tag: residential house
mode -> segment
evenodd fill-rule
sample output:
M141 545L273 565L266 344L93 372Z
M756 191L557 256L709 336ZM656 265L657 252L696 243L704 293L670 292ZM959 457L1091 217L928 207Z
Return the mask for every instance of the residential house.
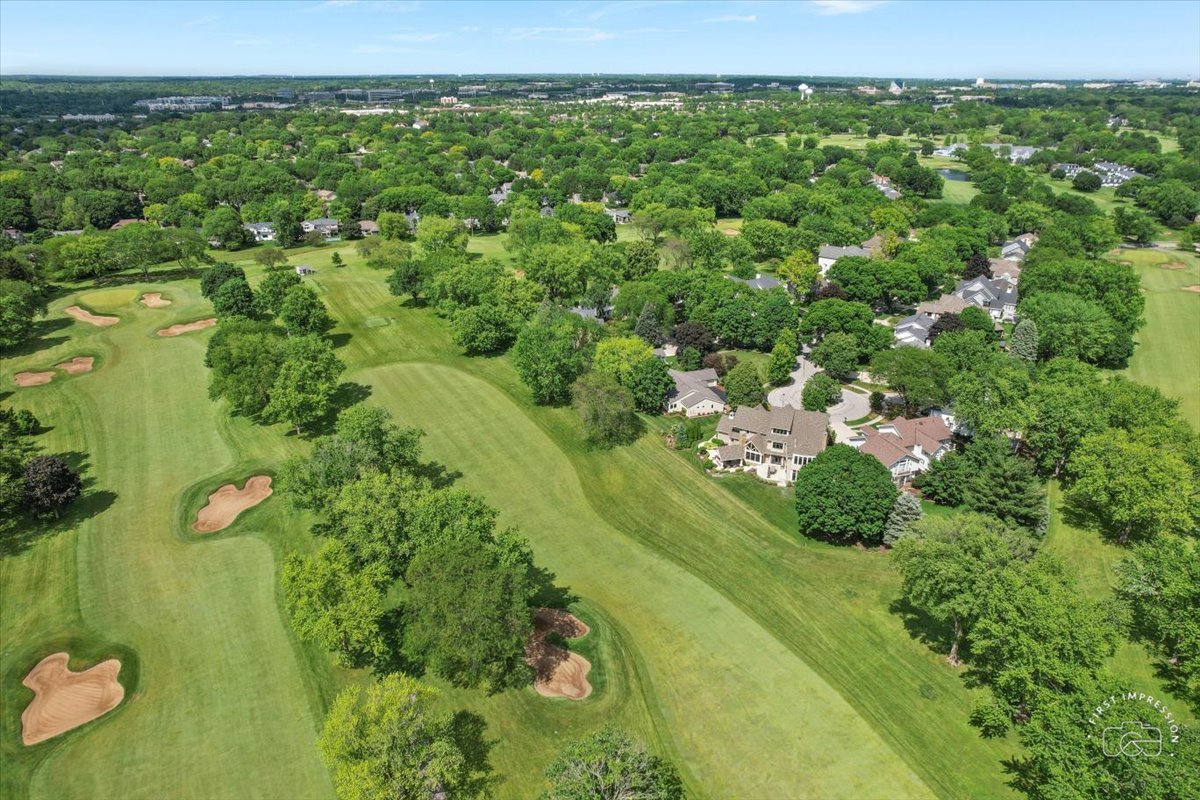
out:
M611 217L615 224L628 224L631 220L631 215L629 211L624 209L610 209L606 208L605 213Z
M313 274L315 273L315 270L308 266L302 265L297 265L295 269L296 274L301 276Z
M1036 234L1023 234L1014 239L1004 243L1001 248L1001 258L1008 260L1015 261L1019 263L1023 261L1029 251L1033 247L1037 240Z
M506 182L501 184L497 190L489 194L489 198L492 203L498 206L507 200L512 188L513 182Z
M730 275L725 277L731 280L745 285L758 291L769 289L778 288L784 285L778 280L769 276L765 276L760 273L756 273L754 279L743 279Z
M408 223L409 230L410 234L415 235L419 224L420 218L419 212L413 210L405 213L405 217Z
M989 270L993 279L1004 279L1014 284L1018 283L1021 270L1021 263L1013 260L997 258L989 258Z
M968 306L968 302L963 298L956 295L943 295L936 300L926 301L918 304L916 311L918 315L924 314L935 320L944 314L959 314Z
M372 220L359 220L357 224L361 233L363 236L376 235L380 233L380 229L378 223Z
M994 320L1002 322L1011 322L1015 320L1018 295L1015 283L1005 279L989 279L981 276L968 280L961 281L956 285L953 295L959 297L972 304L987 310Z
M890 200L894 200L899 199L901 195L899 191L895 189L890 179L885 176L876 174L872 174L871 183Z
M691 371L667 370L676 384L674 389L670 391L664 402L664 407L667 413L682 413L688 417L695 417L723 413L726 403L725 394L718 386L719 378L715 370L711 368Z
M301 226L302 230L307 233L316 231L326 236L332 236L337 234L341 225L338 220L330 218L317 218L302 221Z
M272 223L268 222L260 222L256 223L247 223L243 225L243 228L250 232L254 238L254 242L274 241L276 237L275 230Z
M904 485L910 482L914 476L928 469L932 461L940 459L953 448L953 436L951 430L941 418L933 416L913 419L899 418L871 427L862 428L849 443L864 453L874 456L888 469L897 484Z
M934 322L935 318L925 313L918 313L900 320L896 323L893 333L896 346L912 346L924 348L929 346L929 334Z
M799 471L827 447L829 418L826 413L806 411L787 406L766 410L756 407L739 406L731 413L721 417L715 437L724 444L709 451L714 463L719 469L752 471L762 478L779 483L794 481Z
M14 242L21 243L24 241L24 236L22 232L15 228L3 228L3 235Z
M818 252L818 264L823 278L837 260L845 256L870 257L871 252L861 246L848 246L844 247L831 245L823 245Z

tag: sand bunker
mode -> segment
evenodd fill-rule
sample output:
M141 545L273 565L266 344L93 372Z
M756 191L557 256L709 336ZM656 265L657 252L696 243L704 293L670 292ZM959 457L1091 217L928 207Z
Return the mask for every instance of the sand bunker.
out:
M202 533L208 533L221 530L229 526L241 512L259 504L272 494L271 477L259 475L248 478L241 490L237 489L235 484L225 484L208 496L208 504L198 512L196 522L192 525L193 530Z
M162 308L171 305L171 301L163 299L160 293L146 293L140 298L140 302L145 306L149 308Z
M1186 269L1187 265L1181 262L1173 261L1160 264L1160 268L1168 270L1179 270Z
M50 739L99 717L116 707L124 698L124 687L116 680L122 664L117 659L110 659L81 672L73 672L68 669L69 657L64 651L46 657L35 666L21 683L35 692L35 697L21 715L23 743L28 746Z
M95 358L91 357L77 356L69 361L56 364L56 368L71 374L77 374L89 372L92 370Z
M190 332L201 330L215 326L217 323L217 318L210 318L189 323L177 324L168 327L157 331L159 336L171 337Z
M1200 293L1200 285L1190 285L1182 287L1182 291L1195 292Z
M105 316L98 316L78 306L70 306L65 309L65 313L79 321L88 323L97 326L109 326L117 324L121 320L117 317Z
M49 370L44 372L22 372L15 374L14 379L18 386L23 387L28 387L49 384L55 375L55 373Z
M548 642L547 637L551 632L566 638L578 638L589 633L589 627L568 612L555 609L540 609L534 617L534 630L526 647L526 660L535 671L534 689L544 697L561 697L573 700L582 700L591 694L592 687L586 678L592 666L587 659Z

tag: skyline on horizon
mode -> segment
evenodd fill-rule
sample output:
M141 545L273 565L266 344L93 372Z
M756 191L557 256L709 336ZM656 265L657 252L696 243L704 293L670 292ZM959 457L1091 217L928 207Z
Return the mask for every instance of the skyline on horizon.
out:
M1043 3L989 2L950 3L921 0L807 0L800 2L633 0L626 2L422 2L418 0L318 0L287 2L35 2L7 0L0 7L0 74L155 77L440 75L477 74L666 74L808 76L929 79L989 78L994 80L1193 79L1200 76L1200 2L1186 0L1087 3L1064 0Z

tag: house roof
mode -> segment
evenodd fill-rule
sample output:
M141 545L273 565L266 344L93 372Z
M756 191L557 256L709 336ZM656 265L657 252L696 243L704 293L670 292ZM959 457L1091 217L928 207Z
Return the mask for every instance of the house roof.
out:
M361 220L357 223L360 230L364 232L378 233L380 229L377 222L370 220Z
M733 276L726 276L731 280L741 283L756 290L761 290L782 287L782 283L778 280L769 276L764 276L757 273L754 279L744 279Z
M961 297L954 295L944 295L936 300L923 302L918 305L916 311L920 314L940 315L950 313L959 313L967 307L968 302Z
M785 405L768 410L752 407L738 406L732 414L724 415L718 424L717 432L733 439L743 432L750 443L770 439L784 442L785 449L782 454L788 457L794 454L813 456L825 450L829 420L828 414L801 410ZM787 434L772 434L773 430L787 430ZM761 449L764 445L754 444Z
M868 250L858 246L845 246L823 245L818 252L818 258L836 260L845 256L850 256L869 257L871 254Z
M243 227L251 230L264 231L273 230L273 223L269 222L257 222L253 223L245 223Z
M668 404L678 402L685 408L691 408L705 401L711 401L723 407L725 403L725 393L714 387L719 378L715 370L709 368L700 370L688 371L667 370L675 383L675 387L668 395L667 400Z
M304 223L316 226L336 226L340 225L338 220L330 218L317 218L309 220L305 220Z
M859 450L874 456L889 468L905 458L915 456L915 449L919 445L924 452L931 454L953 441L951 431L940 417L922 417L918 418L898 418L882 424L877 428L863 428L862 435L866 438Z

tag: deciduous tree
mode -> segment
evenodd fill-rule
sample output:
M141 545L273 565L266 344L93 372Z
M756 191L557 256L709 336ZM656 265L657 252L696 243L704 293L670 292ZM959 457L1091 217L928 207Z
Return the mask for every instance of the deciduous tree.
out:
M835 444L816 456L814 460L799 470L795 483L795 498L801 535L845 541L857 540L872 543L881 542L885 524L897 493L888 470L875 458L846 445Z

